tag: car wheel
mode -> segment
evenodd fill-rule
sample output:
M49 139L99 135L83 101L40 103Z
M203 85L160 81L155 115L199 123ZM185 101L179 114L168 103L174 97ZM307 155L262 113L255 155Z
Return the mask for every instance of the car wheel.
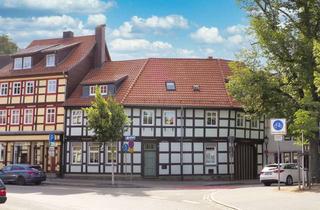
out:
M289 185L293 185L293 178L289 175L286 179L286 183L284 184Z
M271 186L271 183L264 183L264 186Z
M39 185L43 182L40 181L38 181L34 183L36 184L34 185Z
M17 178L16 183L18 185L24 185L25 184L25 180L23 176L22 178L21 176Z

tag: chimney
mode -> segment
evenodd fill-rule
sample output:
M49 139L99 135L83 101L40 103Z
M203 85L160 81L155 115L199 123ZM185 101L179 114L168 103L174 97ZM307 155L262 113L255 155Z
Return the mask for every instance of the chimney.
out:
M95 60L95 66L96 68L101 67L106 60L106 56L105 45L106 45L105 40L105 24L104 24L96 27L95 32L96 45Z
M74 36L73 32L71 31L64 31L63 34L63 38L73 38Z
M211 60L214 58L212 56L208 56L208 59Z

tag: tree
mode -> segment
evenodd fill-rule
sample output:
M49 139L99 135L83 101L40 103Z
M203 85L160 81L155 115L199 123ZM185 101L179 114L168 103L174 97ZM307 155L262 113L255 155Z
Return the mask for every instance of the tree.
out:
M11 40L7 35L0 35L0 55L4 55L11 54L16 52L18 48L16 44L13 42Z
M127 115L125 114L123 106L116 102L114 98L110 96L106 99L102 97L99 87L97 85L96 90L95 99L92 103L91 107L83 108L87 115L88 128L93 130L95 135L94 136L94 140L104 144L108 143L111 147L111 151L112 159L111 157L112 175L112 184L114 184L114 153L115 155L114 147L116 147L118 141L123 137L123 133L125 129L129 122Z
M264 115L267 117L286 117L290 126L290 131L292 135L297 135L303 127L305 133L309 135L310 149L311 159L310 163L311 169L311 176L319 178L319 153L318 149L319 141L319 133L320 109L320 44L320 2L317 0L239 0L240 6L247 11L250 22L250 26L248 32L255 42L252 46L252 48L240 53L239 60L242 62L230 64L233 73L227 85L230 94L242 104L245 111L252 115ZM307 124L312 122L312 127Z

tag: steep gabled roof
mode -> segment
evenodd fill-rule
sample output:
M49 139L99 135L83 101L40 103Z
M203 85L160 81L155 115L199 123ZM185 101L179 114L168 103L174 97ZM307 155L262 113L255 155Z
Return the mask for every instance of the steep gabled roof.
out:
M66 102L66 106L89 106L93 97L82 97L82 85L89 84L100 84L104 81L108 81L112 78L116 78L119 75L128 75L128 77L121 85L116 94L116 100L120 102L124 105L133 106L166 106L171 107L175 106L202 107L229 108L240 108L240 104L238 103L229 96L225 87L225 80L230 74L230 70L228 66L229 61L220 59L182 59L160 58L152 58L145 60L117 61L108 62L100 69L95 69L91 70L76 90ZM176 86L176 91L166 91L166 81L174 81ZM194 91L192 85L199 85L200 91Z

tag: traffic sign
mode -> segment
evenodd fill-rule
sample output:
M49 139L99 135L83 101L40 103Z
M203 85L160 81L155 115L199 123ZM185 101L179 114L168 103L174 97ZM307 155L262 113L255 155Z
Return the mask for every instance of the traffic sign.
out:
M279 141L280 142L284 140L284 136L282 135L274 135L274 141Z
M136 140L136 137L134 136L126 136L125 139L127 141L133 140L132 141Z
M134 141L133 140L129 140L128 144L129 146L129 148L133 148L134 146Z
M55 144L55 134L54 133L50 133L49 136L49 146L53 146L54 148Z
M131 153L134 153L134 148L130 148L127 150Z
M286 123L286 119L271 119L270 122L271 134L276 135L286 135L287 133Z
M124 143L122 147L123 152L128 152L129 147L128 144Z

